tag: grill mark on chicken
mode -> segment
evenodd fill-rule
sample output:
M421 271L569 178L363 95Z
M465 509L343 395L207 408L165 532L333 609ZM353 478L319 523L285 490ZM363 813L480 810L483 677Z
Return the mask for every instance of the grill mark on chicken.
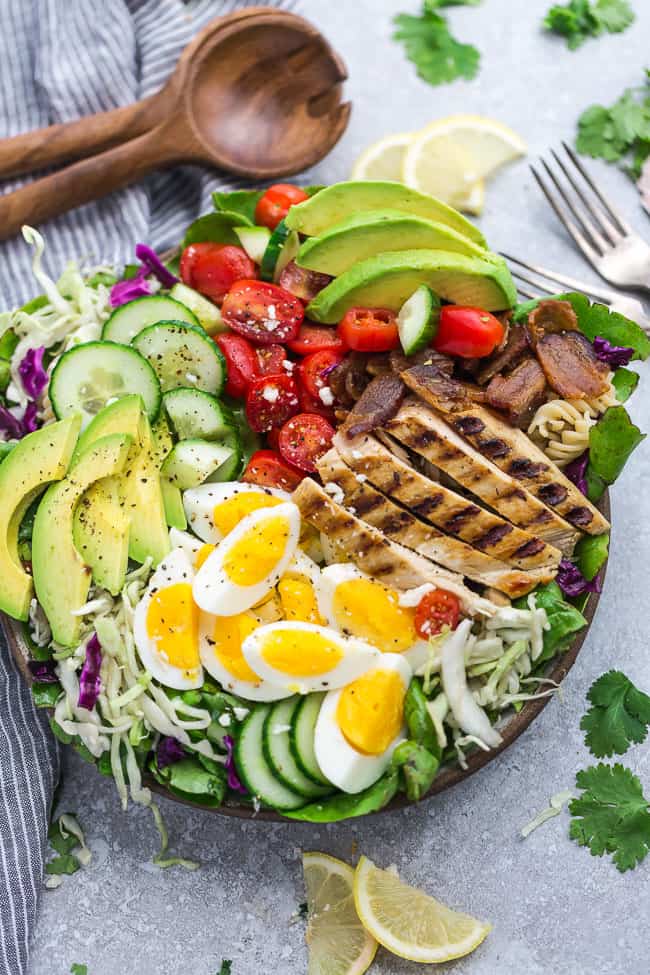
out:
M485 425L479 418L471 416L467 416L465 417L460 417L453 422L453 425L461 434L474 435L481 433L484 429Z
M467 498L440 484L435 483L397 457L373 436L360 437L351 443L337 434L333 444L348 466L371 482L375 487L439 529L448 532L450 520L456 529L452 534L482 551L524 570L545 565L558 566L561 556L560 551L543 542L537 554L521 557L514 554L529 542L538 540L535 535L515 527L495 513L468 502ZM454 523L453 519L459 514L463 516Z
M536 554L540 551L539 545L543 545L540 539L535 539L530 542L526 543L518 549L516 554L520 557L524 557Z
M555 507L567 498L568 492L566 488L562 485L554 483L550 483L539 488L538 495L545 503Z
M476 445L482 454L490 459L494 459L510 455L511 450L509 446L502 440L498 438L489 438L491 439L477 440Z

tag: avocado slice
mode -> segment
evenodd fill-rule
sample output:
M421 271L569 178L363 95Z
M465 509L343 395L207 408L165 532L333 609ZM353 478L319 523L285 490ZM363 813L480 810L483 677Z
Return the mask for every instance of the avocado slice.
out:
M405 212L447 225L480 246L487 247L486 242L480 230L453 208L433 197L409 188L400 182L382 181L349 181L334 184L325 188L307 200L291 207L285 219L286 226L308 236L317 236L342 220L365 211L376 211L388 208Z
M58 481L65 477L74 449L81 423L80 415L72 415L62 420L44 427L24 437L3 460L0 466L0 561L0 610L19 620L27 621L34 590L32 578L23 568L18 551L18 532L25 513L37 496L53 481Z
M298 265L319 272L335 276L342 274L357 262L385 252L397 250L402 246L411 250L417 249L442 250L463 254L472 257L485 257L486 250L446 224L396 210L386 209L355 214L327 229L320 236L307 239L302 245L295 260Z
M170 552L170 546L161 481L159 464L156 451L156 442L147 416L143 413L139 448L132 448L125 473L121 481L123 502L130 519L129 546L129 557L140 564L151 558L155 566Z
M187 529L187 522L182 499L182 493L179 487L171 482L168 478L161 474L160 480L166 521L168 526L183 530ZM160 469L163 463L173 446L173 441L169 425L165 417L161 414L152 429L154 441L156 466Z
M477 306L488 311L502 310L512 307L516 301L516 290L504 260L492 254L479 258L437 250L410 250L384 253L358 263L328 285L307 305L306 316L313 321L330 324L337 323L349 309L356 306L389 308L397 312L405 302L422 283L426 284L441 298L459 304Z
M91 582L91 571L74 545L73 530L75 510L84 493L95 482L119 473L124 467L132 440L127 434L114 434L98 440L87 449L64 479L48 488L38 508L34 523L32 543L32 566L35 591L48 619L54 640L63 646L72 646L79 642L82 619L71 614L86 602Z

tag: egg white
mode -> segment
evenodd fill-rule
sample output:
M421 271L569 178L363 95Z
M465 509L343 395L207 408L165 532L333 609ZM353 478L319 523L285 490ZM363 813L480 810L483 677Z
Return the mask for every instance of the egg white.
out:
M262 487L257 485L240 482L227 482L225 483L207 483L195 488L186 490L183 495L183 503L189 527L204 542L215 544L225 536L214 526L213 516L214 508L219 504L245 493L251 493L265 497L271 497L288 503L292 499L288 493L279 489Z
M150 578L145 592L135 608L133 627L135 644L142 664L160 683L168 687L180 690L188 690L200 687L204 681L203 669L200 664L195 668L188 670L181 669L171 664L165 657L149 634L147 626L147 615L151 601L155 594L174 584L181 583L192 583L194 576L193 565L183 548L175 548L164 558Z
M194 567L196 556L205 543L188 532L172 527L169 530L170 543L173 549L179 548L183 550Z
M359 640L342 636L338 631L311 623L295 621L281 621L262 626L247 637L242 646L243 654L253 671L278 686L286 689L291 693L305 694L311 692L341 687L349 683L370 669L380 654L378 650ZM272 666L263 656L264 642L268 635L278 630L290 631L291 639L300 634L318 633L337 646L342 652L343 656L333 668L318 674L289 674Z
M241 679L232 674L214 652L214 635L215 629L219 624L219 618L203 612L200 617L199 632L199 650L202 663L204 667L213 678L218 681L224 690L247 700L267 702L274 701L290 696L291 692L281 688L262 678L255 682Z
M219 616L236 615L252 607L271 591L285 572L296 552L300 531L300 512L294 503L284 503L277 506L259 509L244 518L216 547L197 572L193 586L194 599L198 606L206 612ZM264 523L276 518L282 518L287 522L288 533L283 552L269 573L259 582L249 585L240 585L229 578L224 569L224 563L231 550L248 534L257 528L263 529Z
M321 707L314 731L314 745L316 758L323 775L345 793L357 794L378 780L388 767L394 750L407 737L404 725L385 751L378 755L369 755L359 751L347 741L337 721L337 709L343 688L326 694ZM402 679L406 691L411 680L412 670L402 654L383 653L370 671L394 670Z
M340 630L354 634L354 620L349 620L349 627L343 626L334 611L334 598L338 586L353 579L366 579L376 583L384 588L389 588L357 568L353 563L327 565L321 572L316 588L319 611L322 617L327 620L329 625ZM403 651L394 651L400 656L407 660L413 670L425 665L429 657L429 645L428 641L417 638L412 645ZM361 637L371 643L373 642L366 637ZM401 597L401 593L395 595Z

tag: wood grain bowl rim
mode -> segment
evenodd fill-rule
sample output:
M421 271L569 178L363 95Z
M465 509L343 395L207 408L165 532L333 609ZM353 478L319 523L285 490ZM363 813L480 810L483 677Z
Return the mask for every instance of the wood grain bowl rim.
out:
M521 711L513 715L504 726L499 728L503 739L501 745L488 751L477 749L468 756L466 770L457 765L443 767L443 771L436 778L431 788L420 802L428 801L438 794L465 780L490 763L514 743L533 722L548 704L553 695L526 702ZM289 819L272 810L262 809L256 812L250 805L239 805L231 800L218 807L209 807L175 796L146 773L143 780L151 790L177 803L218 815L257 822L283 823L289 825L306 821ZM592 593L584 611L587 623L567 650L554 660L545 676L560 684L573 666L590 630L600 598L600 593ZM26 683L31 686L33 679L28 667L29 654L27 646L20 633L20 624L0 612L0 627L4 633L10 651ZM402 795L395 798L382 809L359 818L366 818L417 806ZM597 506L606 518L611 522L611 508L608 490ZM601 571L601 578L604 583L608 564L607 560Z

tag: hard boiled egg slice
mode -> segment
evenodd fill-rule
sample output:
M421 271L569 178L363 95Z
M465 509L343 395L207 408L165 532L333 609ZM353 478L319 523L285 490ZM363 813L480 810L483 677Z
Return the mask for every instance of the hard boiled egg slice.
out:
M378 651L362 641L346 638L335 630L310 623L294 621L283 621L262 626L247 637L242 646L244 656L254 672L292 693L304 693L340 687L364 673L374 662L379 655Z
M316 724L314 742L318 764L326 778L343 791L349 793L359 793L379 779L390 763L393 751L406 736L404 724L404 700L412 675L411 667L402 655L386 653L381 655L372 668L356 680L340 690L330 692L324 698Z
M404 656L414 670L425 663L429 655L429 643L420 638L415 628L415 608L400 605L400 593L367 575L351 564L335 564L326 567L322 570L318 587L318 604L321 615L326 619L329 625L369 643L385 653L396 653Z
M192 585L194 574L192 563L182 548L176 548L161 562L151 577L146 590L136 607L134 617L134 640L143 665L162 685L181 690L197 688L203 684L204 677L199 654L199 613L192 596Z
M220 684L223 689L251 701L274 701L289 696L291 692L277 687L267 680L259 677L250 667L242 653L242 644L245 638L257 629L260 625L250 612L227 617L217 617L204 613L200 616L200 657L204 667Z
M172 527L169 532L170 542L173 548L181 547L190 560L195 570L199 569L208 556L214 550L215 546L204 542L187 532Z
M297 549L300 527L300 515L297 506L292 503L284 503L277 506L257 509L245 517L215 548L200 568L194 581L193 592L195 601L202 610L217 616L237 615L251 608L273 589L285 572Z
M259 509L278 505L290 501L290 495L282 490L262 487L257 485L235 482L229 483L207 483L193 489L186 490L183 495L183 504L190 529L204 542L215 544L231 532L246 516Z
M282 617L289 621L297 621L325 625L326 621L320 614L316 594L320 578L320 567L299 548L298 548L277 588L282 610Z

